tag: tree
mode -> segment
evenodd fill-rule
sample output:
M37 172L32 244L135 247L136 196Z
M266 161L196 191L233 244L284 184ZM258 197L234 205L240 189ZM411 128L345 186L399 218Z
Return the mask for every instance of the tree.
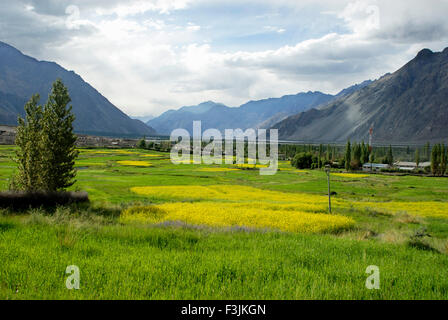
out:
M439 154L439 147L438 145L434 145L433 149L432 147L431 158L431 170L433 174L433 175L437 175L439 172L439 165L440 161Z
M369 162L369 154L370 156L369 146L364 143L364 141L362 142L361 151L361 164L365 164L365 163Z
M41 189L43 183L41 174L42 168L42 153L40 148L41 144L42 121L43 115L42 106L38 105L40 98L39 94L35 94L25 106L25 119L18 117L18 125L15 143L18 147L16 154L15 162L17 162L18 172L12 181L10 188L14 190L35 191Z
M351 164L351 167L354 169L358 169L361 165L362 148L360 144L356 143L355 143L353 147L353 160Z
M427 142L427 144L425 146L425 158L428 162L430 160L431 154L431 147L429 142Z
M313 159L312 154L310 153L300 153L296 154L291 162L292 166L298 169L308 169L312 167Z
M391 165L391 167L394 163L394 159L393 155L392 146L390 145L386 156L386 160L387 164Z
M75 117L72 111L72 106L67 107L71 100L67 89L59 78L53 85L52 90L47 102L44 107L43 115L42 136L42 159L43 165L42 170L43 182L43 189L46 191L61 191L71 186L75 183L76 170L74 168L75 160L78 155L75 144L77 139L73 132L73 124Z
M321 143L319 146L318 166L318 168L321 168L322 166L323 149L323 145Z
M420 156L419 149L417 146L415 153L415 158L416 166L418 169L420 162Z
M442 176L446 174L445 173L447 168L447 152L446 148L444 144L442 144L441 149L441 174Z
M351 160L351 145L350 140L348 140L346 148L345 161L345 169L348 171L350 171L351 167L350 168Z
M146 139L145 137L143 138L138 142L137 147L137 148L142 149L146 149L147 145L146 144Z

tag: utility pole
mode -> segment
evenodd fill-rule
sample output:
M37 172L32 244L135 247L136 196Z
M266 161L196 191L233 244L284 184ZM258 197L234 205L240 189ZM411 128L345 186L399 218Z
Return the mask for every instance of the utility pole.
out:
M327 175L328 193L329 208L329 212L330 214L332 213L331 204L331 194L330 181L330 177L331 167L330 165L326 165L325 167L325 171Z

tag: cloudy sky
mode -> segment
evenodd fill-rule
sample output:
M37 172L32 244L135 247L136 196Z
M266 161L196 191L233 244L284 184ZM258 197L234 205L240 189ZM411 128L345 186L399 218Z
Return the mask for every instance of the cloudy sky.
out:
M388 72L393 72L415 56L424 46L438 52L448 45L448 0L352 0L175 0L1 0L0 5L0 40L9 43L25 53L41 60L55 61L64 67L79 74L122 110L133 116L158 115L167 110L211 100L231 106L237 106L247 101L279 96L312 90L335 93L344 88L367 79L374 79Z

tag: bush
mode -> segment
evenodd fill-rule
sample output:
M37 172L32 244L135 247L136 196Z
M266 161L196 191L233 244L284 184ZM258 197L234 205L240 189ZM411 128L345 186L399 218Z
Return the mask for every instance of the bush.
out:
M85 192L2 192L0 195L0 208L23 209L45 207L52 207L60 205L66 205L76 203L82 203L89 202L88 194Z
M313 156L309 153L297 153L291 162L291 165L296 168L299 169L308 169L312 168L313 160Z
M147 147L145 139L144 138L142 139L138 142L137 147L139 149L146 149Z

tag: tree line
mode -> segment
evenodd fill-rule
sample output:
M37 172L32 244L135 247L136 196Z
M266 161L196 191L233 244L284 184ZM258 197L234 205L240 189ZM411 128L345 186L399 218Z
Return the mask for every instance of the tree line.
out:
M286 145L280 146L280 152L285 154L287 158L291 159L292 166L302 169L317 169L322 168L326 165L350 171L360 170L365 163L377 163L386 164L393 166L396 160L398 153L398 159L406 159L410 161L414 160L418 168L423 161L431 162L431 172L437 176L442 176L446 173L447 167L448 151L444 144L437 144L432 147L428 141L423 148L416 147L414 156L411 152L411 147L391 147L373 147L363 142L359 143L355 142L351 143L349 139L345 147L333 145ZM428 167L427 172L430 172Z

